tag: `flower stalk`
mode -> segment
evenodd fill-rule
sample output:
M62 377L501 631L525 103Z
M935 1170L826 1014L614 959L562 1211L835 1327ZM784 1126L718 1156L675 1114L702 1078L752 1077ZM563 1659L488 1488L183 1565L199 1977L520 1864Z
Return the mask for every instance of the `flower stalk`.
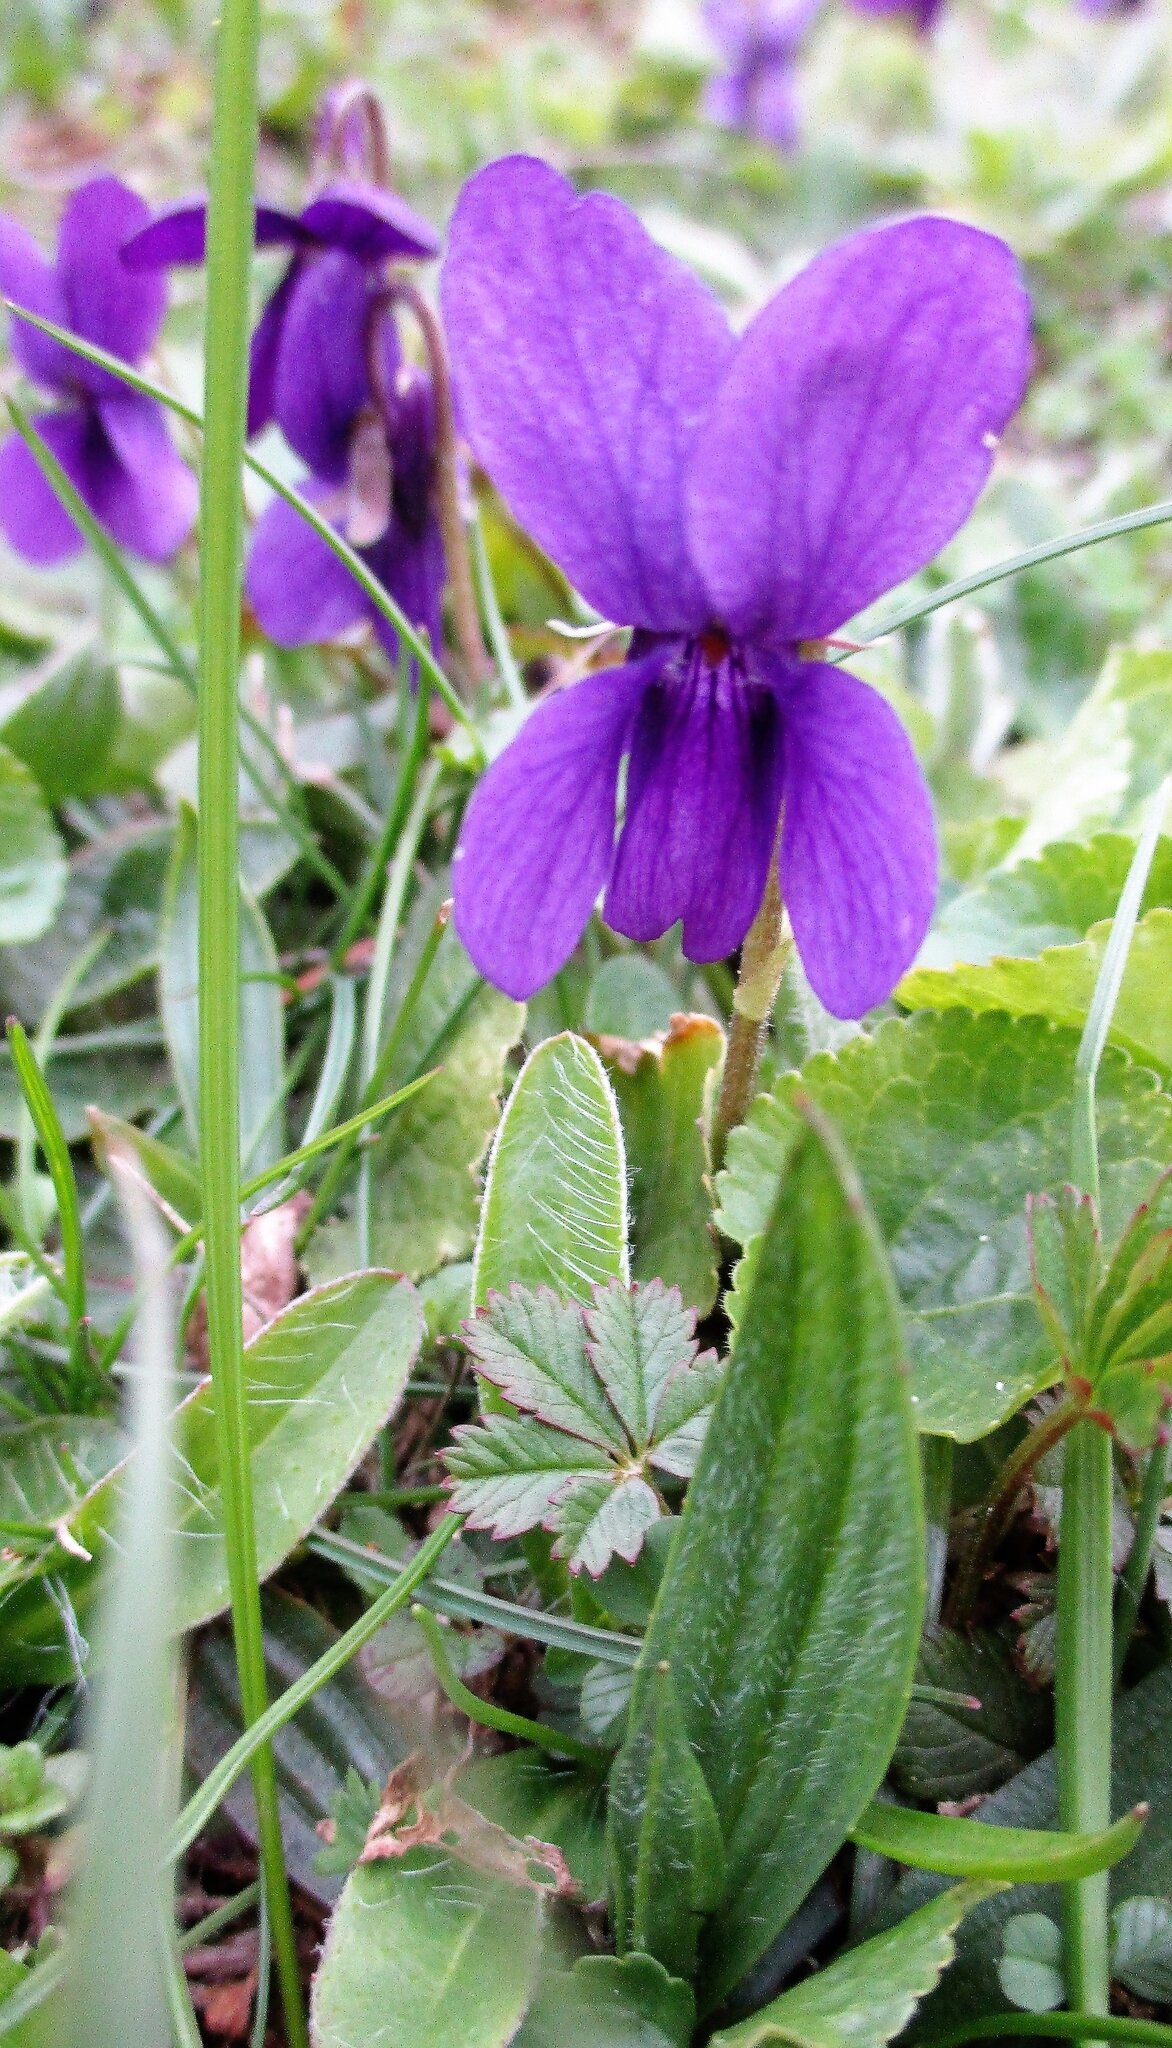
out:
M248 382L249 277L253 232L253 187L258 125L256 80L259 30L258 0L224 0L217 41L210 195L207 229L206 403L200 516L199 877L199 1108L209 1343L237 1665L245 1727L265 1714L267 1697L252 1491L240 1265L238 727L243 526L242 479ZM252 1767L263 1885L290 2048L309 2048L295 1937L285 1866L272 1750L258 1748Z
M793 942L785 922L776 860L770 866L764 898L743 945L720 1089L711 1131L712 1170L722 1167L730 1133L744 1121L752 1102L770 1017Z

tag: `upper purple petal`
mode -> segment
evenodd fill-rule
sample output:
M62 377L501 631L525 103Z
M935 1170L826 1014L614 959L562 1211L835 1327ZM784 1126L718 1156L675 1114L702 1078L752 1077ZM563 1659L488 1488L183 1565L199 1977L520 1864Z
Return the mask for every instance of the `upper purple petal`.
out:
M58 242L57 268L68 316L66 324L82 338L134 365L140 362L153 344L166 310L166 282L161 276L131 273L121 259L122 244L150 218L146 203L119 179L106 177L88 182L71 196L61 219ZM79 358L75 380L97 394L117 387L109 373L91 367Z
M254 533L246 567L245 590L263 631L279 646L291 647L332 639L368 616L368 599L346 567L297 512L282 499L275 499L262 514ZM317 481L301 485L303 494L325 511L335 495Z
M369 264L391 257L430 258L438 253L441 241L435 230L398 195L358 179L331 182L300 214L300 229L318 242L341 249Z
M206 256L207 201L201 198L167 210L131 235L122 248L123 261L132 272L202 264ZM280 209L258 204L255 210L254 240L257 247L284 245L297 247L309 240L297 216Z
M6 213L0 213L0 294L58 325L67 325L67 309L61 285L56 272L23 226ZM73 368L77 360L68 349L27 324L14 319L12 326L11 343L13 355L25 373L34 381L50 389L72 389Z
M572 953L611 870L618 772L640 698L662 665L662 653L647 658L593 675L541 703L505 752L493 763L475 791L465 817L453 873L455 925L463 944L482 975L513 997L523 1001L556 973Z
M735 346L721 308L691 272L655 244L628 208L602 193L580 198L550 167L530 157L511 157L490 165L466 183L456 208L440 285L463 426L475 453L522 522L596 608L614 620L667 631L701 627L709 615L708 595L687 551L682 512L683 479L689 451Z
M813 990L832 1015L855 1019L886 999L916 955L931 919L937 885L937 852L931 801L908 737L894 711L876 692L848 673L831 665L790 661L773 664L785 722L785 778L780 881L802 963Z
M854 236L825 252L770 302L748 327L697 444L688 483L689 536L722 622L734 632L788 641L823 637L933 558L966 518L988 475L999 434L1021 399L1029 364L1029 306L1013 253L996 237L940 218L928 217Z
M782 783L782 721L778 703L770 684L735 673L727 659L712 665L694 643L682 647L643 696L633 731L627 781L626 816L603 909L608 924L641 942L656 938L682 918L685 956L701 962L724 958L741 943L761 903L776 835Z
M367 328L374 304L367 270L355 257L337 249L312 255L301 262L284 301L276 359L273 412L289 444L315 474L335 483L346 474L349 437L357 414L371 396L367 349Z
M86 538L59 500L23 440L14 433L0 445L0 528L12 549L37 567L49 568L83 550ZM84 446L87 426L85 413L81 409L35 416L30 422L80 490L85 478Z
M166 561L177 551L194 527L198 506L198 482L173 445L163 408L150 397L125 389L116 396L102 399L94 415L101 432L91 431L88 456L87 503L119 544L153 563Z

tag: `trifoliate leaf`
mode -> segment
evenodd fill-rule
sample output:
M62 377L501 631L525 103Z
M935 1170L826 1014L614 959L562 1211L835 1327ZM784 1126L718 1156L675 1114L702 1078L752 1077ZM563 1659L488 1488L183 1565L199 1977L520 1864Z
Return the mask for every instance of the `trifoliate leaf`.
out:
M678 1290L654 1281L628 1288L618 1281L594 1288L590 1306L560 1302L547 1290L511 1289L507 1297L495 1294L464 1330L476 1370L522 1414L496 1415L459 1427L445 1459L453 1482L452 1505L476 1528L489 1528L502 1539L541 1525L556 1536L555 1554L597 1578L615 1555L633 1563L649 1528L665 1510L652 1471L687 1479L694 1468L721 1370L712 1352L697 1357L694 1312L685 1308Z

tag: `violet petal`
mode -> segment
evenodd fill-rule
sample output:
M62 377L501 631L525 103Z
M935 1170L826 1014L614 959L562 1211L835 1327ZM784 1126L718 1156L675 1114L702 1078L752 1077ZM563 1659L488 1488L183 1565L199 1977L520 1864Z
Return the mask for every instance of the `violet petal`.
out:
M702 627L710 614L707 595L687 552L681 508L685 460L735 346L721 308L691 272L655 244L629 209L605 194L577 198L571 186L541 161L519 155L492 163L464 185L453 219L440 290L463 423L472 447L520 520L600 613L616 620L668 631Z
M57 325L68 325L66 304L58 276L27 231L13 217L0 212L0 293ZM72 390L77 357L57 342L14 317L11 330L12 353L22 370L35 382L51 390Z
M267 302L251 338L247 423L247 434L250 439L263 430L274 418L277 372L286 313L300 276L301 258L294 257Z
M92 510L118 543L152 563L170 559L193 530L198 509L198 485L195 477L174 448L163 407L149 397L127 390L112 398L101 399L88 442L89 471L86 495Z
M327 251L304 259L283 303L272 410L287 441L314 474L334 483L345 477L349 436L356 415L370 395L367 355L367 328L373 301L367 270L352 256L340 251Z
M166 310L166 283L162 276L129 272L121 257L122 244L149 219L149 209L141 198L117 178L105 177L90 181L72 195L63 213L59 230L57 266L68 315L66 324L85 340L135 365L142 361L156 338ZM107 373L93 368L78 358L77 381L96 393L113 389L117 382Z
M168 210L131 235L122 248L122 257L126 267L134 272L202 264L206 257L207 201L200 198ZM297 247L309 240L296 216L280 209L262 205L255 208L254 240L257 247L281 245Z
M689 534L722 621L733 633L767 634L784 641L823 637L933 558L966 518L988 475L998 435L1021 399L1029 362L1029 307L1012 251L994 236L939 218L929 217L853 236L824 253L772 300L748 327L697 446L688 487Z
M278 498L267 507L256 525L246 566L245 591L264 633L279 646L289 647L329 640L367 617L369 601L349 571L294 509ZM333 494L312 480L299 486L304 495L326 512Z
M49 568L81 552L86 540L42 474L30 450L15 433L0 444L0 528L12 549L36 567ZM84 451L86 420L82 411L37 415L31 422L83 495L86 470Z
M626 817L603 910L606 922L632 939L653 940L682 918L684 953L700 962L724 958L740 944L762 900L777 830L782 774L782 721L776 697L768 684L731 671L727 660L713 666L695 649L680 653L644 695L633 732L627 786Z
M364 552L364 559L406 615L411 624L428 635L433 649L442 645L442 598L445 579L445 562L441 532L434 516L427 519L421 529L413 530L396 516L376 545ZM391 623L371 606L377 636L393 663L399 660L399 638Z
M591 676L541 703L478 785L466 813L453 873L455 922L460 938L482 975L511 996L524 1000L559 971L575 947L611 870L618 772L639 700L662 666L662 653Z
M318 242L347 252L366 263L379 262L389 257L430 258L438 253L441 241L435 230L397 194L358 180L344 180L332 182L301 212L300 228Z
M937 852L931 800L909 739L895 712L874 690L844 670L824 664L789 661L774 665L784 719L786 769L780 874L782 891L806 975L822 1003L835 1017L856 1018L885 1000L915 957L931 919L937 883Z

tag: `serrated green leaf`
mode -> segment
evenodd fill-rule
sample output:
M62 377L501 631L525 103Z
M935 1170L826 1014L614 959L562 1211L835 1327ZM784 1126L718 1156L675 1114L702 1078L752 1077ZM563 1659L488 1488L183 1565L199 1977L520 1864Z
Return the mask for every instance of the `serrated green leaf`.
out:
M1047 949L1079 944L1094 925L1113 917L1135 852L1135 839L1119 833L1101 833L1087 840L1057 840L1037 856L994 871L979 886L961 892L943 908L919 956L918 968L947 970L959 962L985 966L997 956L1038 958ZM1142 913L1158 907L1172 907L1172 837L1159 840L1140 908Z
M939 1010L960 1006L974 1012L1003 1011L1015 1016L1041 1015L1062 1026L1082 1026L1088 1010L1109 937L1110 921L1093 926L1082 944L1047 949L1035 959L994 959L988 966L962 966L946 971L915 968L899 985L896 997L909 1008ZM1136 924L1120 994L1111 1019L1109 1042L1130 1053L1138 1062L1172 1073L1172 1009L1165 997L1172 974L1172 910L1161 908L1150 911Z
M541 1907L537 1894L465 1865L455 1866L443 1852L414 1850L402 1860L359 1865L348 1880L332 1920L314 1986L312 2015L316 2048L347 2048L383 2037L399 2048L504 2048L514 2038L531 1996L539 1958Z
M833 1117L849 1145L887 1247L906 1313L915 1413L921 1429L967 1441L981 1436L1056 1376L1056 1360L1032 1299L1025 1209L1027 1194L1057 1189L1068 1180L1072 1077L1078 1037L1038 1019L950 1010L891 1022L777 1081L730 1140L727 1170L718 1178L719 1226L745 1246L760 1233L799 1127L792 1099L802 1089ZM1172 1150L1172 1101L1152 1076L1108 1051L1100 1070L1097 1090L1104 1238L1112 1242ZM755 1267L752 1248L737 1271L730 1309L736 1318Z
M1005 1924L1002 1955L998 1967L998 1980L1006 1998L1022 2010L1041 2012L1055 2009L1064 2003L1066 1994L1062 1970L1062 1933L1057 1923L1044 1914L1022 1914L1013 1917Z
M1027 1219L1035 1297L1056 1350L1068 1373L1087 1374L1090 1366L1088 1351L1091 1318L1103 1276L1102 1244L1093 1197L1068 1185L1052 1196L1042 1195L1027 1201Z
M706 1315L716 1301L717 1267L709 1161L702 1123L706 1083L723 1055L724 1036L718 1024L706 1016L676 1016L661 1043L601 1049L620 1106L630 1174L632 1218L632 1271L637 1279L659 1278L680 1288L684 1302Z
M631 1563L664 1507L648 1475L651 1466L684 1478L692 1472L715 1394L719 1368L712 1353L696 1358L695 1315L658 1281L628 1289L613 1280L608 1287L595 1286L590 1307L558 1302L547 1288L534 1294L514 1285L507 1296L495 1294L465 1327L465 1339L478 1372L496 1394L524 1415L487 1414L483 1422L460 1425L444 1458L454 1484L450 1504L476 1528L491 1528L500 1539L540 1526L557 1536L553 1554L596 1578L616 1555Z
M63 847L41 789L26 765L6 746L0 745L0 946L28 943L40 937L52 923L64 892L67 872Z
M858 1846L914 1868L936 1871L949 1876L1000 1879L1016 1883L1063 1882L1107 1869L1130 1853L1141 1835L1145 1815L1133 1812L1097 1835L989 1826L982 1821L929 1813L877 1801L868 1806L850 1832Z
M617 1107L599 1057L585 1041L567 1032L544 1042L530 1055L513 1089L494 1142L487 1175L474 1265L473 1301L481 1307L493 1291L504 1293L515 1283L530 1288L547 1286L561 1299L589 1300L592 1285L628 1278L626 1171L622 1134Z
M259 1571L266 1578L325 1510L394 1408L402 1392L422 1338L422 1318L414 1288L394 1275L371 1270L304 1295L270 1322L245 1348ZM72 1536L95 1560L65 1554L54 1566L54 1600L32 1584L15 1588L0 1613L3 1664L8 1682L45 1682L74 1673L70 1631L82 1629L94 1603L126 1467L120 1467L98 1481L68 1516ZM228 1601L228 1578L211 1385L205 1380L175 1414L174 1461L180 1579L179 1622L193 1628L222 1610Z
M507 1055L523 1029L524 1009L481 981L450 925L443 935L386 1077L389 1093L437 1065L443 1070L376 1138L370 1148L372 1171L372 1251L376 1261L417 1279L469 1254L474 1241L479 1209L478 1169L497 1121ZM387 1018L394 1019L431 931L443 892L438 886L421 894L407 920L388 988ZM315 1281L351 1270L357 1262L354 1224L346 1217L330 1219L313 1237L305 1253L306 1268Z
M1112 1975L1137 1996L1161 2004L1172 2002L1172 1899L1136 1896L1122 1902L1112 1915Z
M632 1954L622 1959L604 1954L581 1957L571 1971L550 1972L542 1981L516 2041L516 2048L690 2048L696 2005L689 1985L672 1977L649 1956Z
M813 1977L783 1993L760 2013L712 2036L712 2048L770 2048L770 2044L790 2043L796 2048L880 2048L904 2029L920 1999L932 1989L955 1954L954 1932L966 1913L1001 1887L974 1882L956 1887L904 1919L898 1926L850 1949Z
M797 1143L776 1194L736 1339L644 1644L626 1744L612 1775L611 1809L616 1848L637 1832L648 1780L646 1729L654 1706L652 1672L669 1664L691 1745L712 1794L728 1857L725 1896L702 1936L704 2003L716 2004L782 1929L881 1781L906 1711L920 1629L924 1569L919 1462L904 1372L897 1303L878 1235L836 1139L807 1129ZM629 1897L630 1870L617 1888Z

